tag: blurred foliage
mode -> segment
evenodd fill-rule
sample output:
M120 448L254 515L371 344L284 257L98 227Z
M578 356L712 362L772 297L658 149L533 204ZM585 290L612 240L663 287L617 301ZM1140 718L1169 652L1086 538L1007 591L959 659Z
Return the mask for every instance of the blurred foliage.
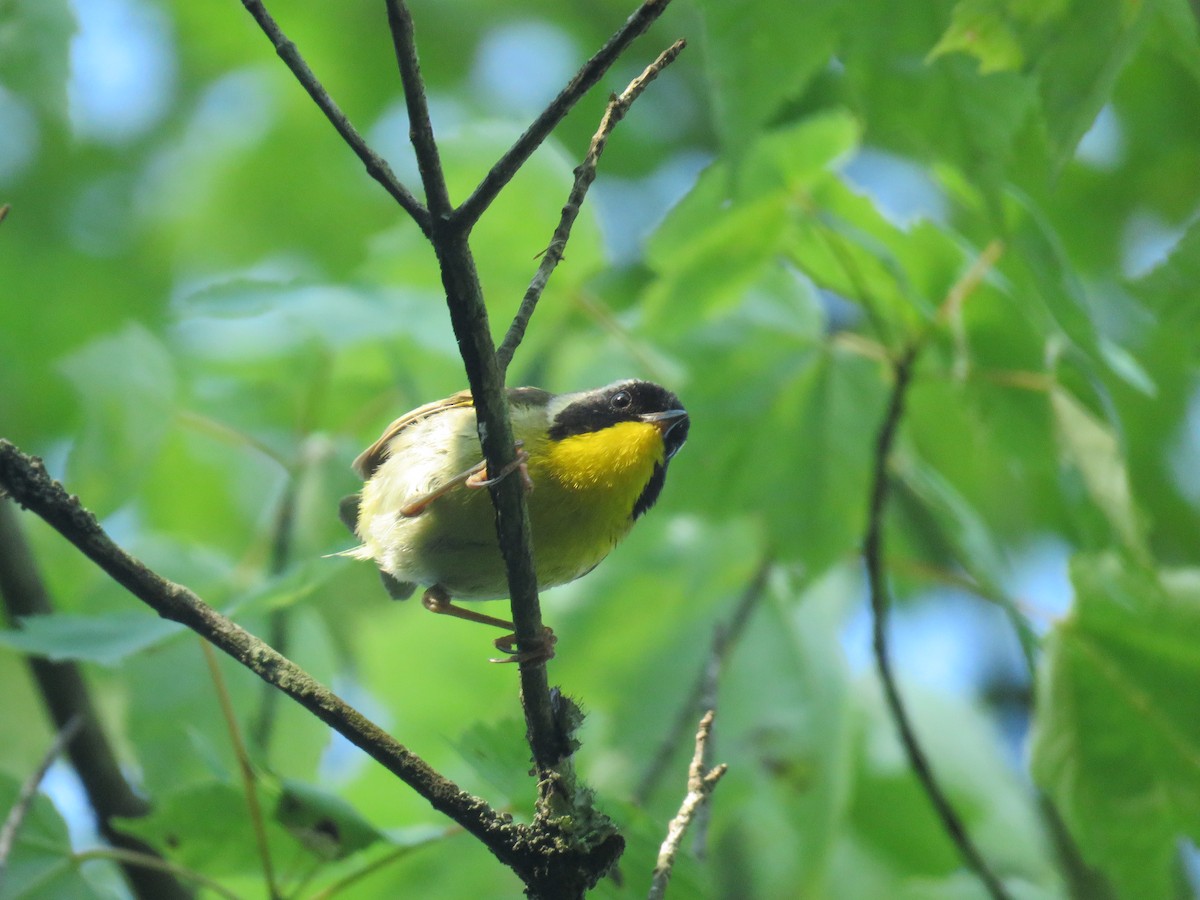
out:
M629 840L620 875L598 886L597 897L643 896L663 829L682 796L690 734L671 750L669 774L639 806L631 801L759 559L771 552L778 568L722 673L715 756L732 765L711 809L704 855L681 860L670 896L705 898L983 897L909 771L870 666L859 555L879 421L893 385L887 359L923 341L891 469L895 490L886 522L899 627L949 592L971 607L1004 609L981 634L940 619L915 631L920 666L899 653L904 689L938 777L1014 898L1068 897L1071 878L1041 799L1052 801L1080 855L1121 897L1170 898L1191 893L1200 837L1200 735L1194 695L1200 672L1200 383L1199 379L1200 31L1186 0L678 1L569 117L479 223L473 245L499 338L548 239L604 102L677 36L691 46L638 102L610 141L595 188L510 376L563 392L634 374L670 383L693 412L692 432L658 507L595 575L547 595L545 610L561 639L550 677L587 710L578 767ZM341 143L238 5L129 0L0 0L0 201L13 207L0 229L0 434L39 454L130 551L266 637L461 785L524 819L533 802L513 671L487 665L485 635L386 598L371 567L324 557L351 544L336 517L337 498L355 488L347 464L397 414L464 383L430 248ZM177 862L248 898L266 895L228 735L196 640L156 620L33 517L22 517L60 615L0 635L0 809L52 740L21 662L25 652L81 661L123 762L156 811L127 826ZM269 704L255 678L228 661L222 667L260 773L274 863L287 897L521 896L516 878L391 777L291 703ZM438 135L454 196L460 200L539 109L632 10L627 3L412 3ZM413 189L416 170L381 4L276 2L268 5L353 121ZM72 851L62 814L39 797L15 847L0 897L113 896L113 871ZM1036 548L1049 546L1072 579L1057 599ZM968 672L928 678L929 663L966 658Z

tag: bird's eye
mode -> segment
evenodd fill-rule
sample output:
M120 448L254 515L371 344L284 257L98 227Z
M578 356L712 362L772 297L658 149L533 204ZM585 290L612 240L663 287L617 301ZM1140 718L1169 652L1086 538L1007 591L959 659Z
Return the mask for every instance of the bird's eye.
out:
M628 391L621 390L613 394L610 400L611 407L618 410L628 409L632 402L632 397Z

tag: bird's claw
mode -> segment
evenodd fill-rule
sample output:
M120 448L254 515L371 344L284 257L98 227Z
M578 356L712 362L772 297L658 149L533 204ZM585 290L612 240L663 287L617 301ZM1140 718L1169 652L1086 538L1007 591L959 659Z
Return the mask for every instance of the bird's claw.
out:
M517 650L517 637L515 633L510 634L497 638L493 642L497 649L509 655L503 658L491 658L488 662L497 663L543 663L554 658L557 637L549 626L543 626L543 633L534 648L525 650Z

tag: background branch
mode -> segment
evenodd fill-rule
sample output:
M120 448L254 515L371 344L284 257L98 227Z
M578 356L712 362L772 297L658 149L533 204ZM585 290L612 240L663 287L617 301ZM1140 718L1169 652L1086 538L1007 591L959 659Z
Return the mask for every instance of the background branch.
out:
M21 505L38 514L111 577L163 617L187 626L269 683L274 684L397 776L437 809L482 841L501 861L517 869L533 851L524 841L526 830L493 810L483 801L464 792L293 663L207 605L186 588L166 580L118 547L98 524L94 516L47 475L41 461L21 453L11 442L0 438L0 487Z
M893 445L903 413L906 394L921 344L915 341L893 364L894 383L876 443L864 554L873 619L873 649L887 704L913 772L921 783L947 833L958 849L964 861L975 873L995 900L1008 900L1009 895L997 875L993 872L972 840L959 816L938 782L909 717L892 670L886 632L889 604L885 575L883 521L889 490L888 465Z
M727 770L727 765L721 764L705 772L706 749L711 733L715 713L710 709L701 719L695 740L695 749L689 772L686 794L678 812L669 825L667 835L662 844L653 874L651 887L648 896L649 900L663 900L682 840L698 811L705 803Z
M385 160L373 151L326 91L300 54L294 43L288 39L260 0L242 0L244 6L274 46L277 53L334 127L363 163L369 175L379 183L413 219L425 235L430 234L430 215L425 206L401 183Z
M568 84L491 169L469 197L455 212L455 218L462 229L468 232L503 188L573 107L616 61L632 41L642 34L665 10L671 0L645 0L626 22L580 70Z
M497 352L501 372L506 370L525 333L529 321L552 273L562 258L574 224L590 186L595 180L598 163L613 130L624 117L633 103L664 68L672 63L687 45L681 38L668 48L618 95L611 98L583 161L574 171L575 179L567 201L563 208L559 222L519 308Z
M126 780L104 731L79 665L73 663L26 657L39 693L56 729L61 732L72 722L80 722L65 751L81 782L96 817L100 834L114 847L158 859L155 849L136 838L116 830L112 821L118 818L138 818L149 814L150 806ZM4 498L0 481L0 593L9 627L18 628L23 617L53 614L53 606L11 503ZM193 895L168 872L121 863L122 872L137 898L173 900Z

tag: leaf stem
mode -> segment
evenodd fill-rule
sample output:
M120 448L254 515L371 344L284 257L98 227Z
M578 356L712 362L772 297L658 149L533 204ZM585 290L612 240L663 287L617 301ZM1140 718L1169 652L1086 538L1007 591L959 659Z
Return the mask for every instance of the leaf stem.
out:
M222 714L238 764L239 772L269 896L274 900L281 896L276 880L257 788L257 781L225 681L221 673L215 654L209 642L197 637L212 679Z

